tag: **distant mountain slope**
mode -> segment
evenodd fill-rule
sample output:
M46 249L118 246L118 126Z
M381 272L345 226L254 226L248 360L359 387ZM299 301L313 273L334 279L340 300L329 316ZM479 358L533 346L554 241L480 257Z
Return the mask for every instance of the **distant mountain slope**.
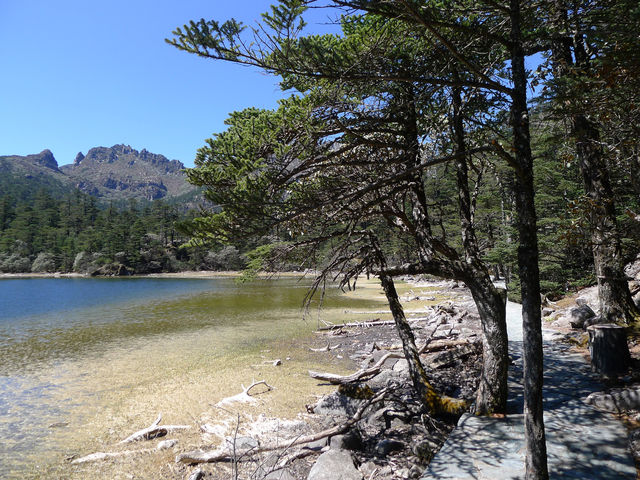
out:
M76 187L90 195L112 199L135 198L143 198L147 200L152 200L183 195L194 189L188 183L183 172L184 166L180 161L167 159L164 155L150 153L145 149L138 151L126 145L115 145L111 147L98 147L90 149L85 156L81 152L77 155L73 164L60 167L61 171L73 182Z
M38 154L23 156L0 156L0 196L4 194L9 193L18 198L24 200L32 196L40 189L45 189L58 197L75 189L73 183L60 169L51 151L45 150Z
M111 147L98 147L90 149L85 156L79 152L73 164L59 167L51 151L45 150L39 154L23 156L0 156L0 195L7 192L24 197L43 188L56 195L61 194L77 189L104 200L126 200L132 198L149 200L191 197L194 189L187 181L183 171L184 165L176 160L169 160L165 156L149 152L145 149L138 151L126 145L115 145Z

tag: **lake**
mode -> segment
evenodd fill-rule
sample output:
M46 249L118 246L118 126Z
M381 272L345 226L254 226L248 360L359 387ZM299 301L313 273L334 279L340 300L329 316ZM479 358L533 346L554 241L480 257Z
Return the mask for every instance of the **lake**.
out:
M222 397L240 392L240 383L248 384L262 374L259 363L286 356L283 367L268 373L269 381L277 385L272 402L264 407L266 413L285 415L298 411L318 388L304 373L315 362L305 345L319 318L338 322L351 318L345 311L379 307L371 296L360 298L330 290L323 303L322 314L314 308L305 320L301 307L309 281L292 278L261 280L238 286L232 278L213 278L127 278L123 279L53 278L0 279L0 439L0 479L63 475L66 456L90 454L97 448L104 449L132 431L150 424L159 411L165 414L165 423L190 422Z

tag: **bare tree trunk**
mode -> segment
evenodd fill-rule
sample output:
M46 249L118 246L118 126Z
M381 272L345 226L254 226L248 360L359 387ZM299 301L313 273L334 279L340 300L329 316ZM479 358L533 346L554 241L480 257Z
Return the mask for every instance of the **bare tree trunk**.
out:
M549 476L548 472L542 398L543 374L543 359L541 321L541 299L540 294L536 216L534 200L533 165L530 141L529 120L526 95L527 81L524 61L525 57L522 45L523 41L520 23L520 0L510 0L512 52L511 57L512 78L513 84L510 122L512 127L517 170L516 206L518 215L517 224L519 235L518 260L522 295L524 378L524 402L526 459L525 480L548 480Z

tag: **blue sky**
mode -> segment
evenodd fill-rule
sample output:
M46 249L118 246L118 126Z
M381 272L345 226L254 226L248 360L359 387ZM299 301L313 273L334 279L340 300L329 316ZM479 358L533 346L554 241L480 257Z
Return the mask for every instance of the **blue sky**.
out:
M267 76L253 69L204 59L180 51L164 42L174 29L193 19L225 19L233 17L250 24L269 8L272 0L113 0L97 2L84 0L0 0L0 155L37 153L46 148L52 151L60 165L71 163L79 150L85 154L90 147L125 143L139 150L143 148L192 165L196 151L212 133L224 130L223 123L229 112L251 106L272 108L282 96L275 77ZM319 22L326 21L327 13L316 13Z
M0 155L25 155L51 149L60 165L71 163L77 153L98 146L110 146L120 143L162 154L192 167L196 151L212 134L224 130L224 120L230 112L252 106L272 109L283 95L278 86L277 79L250 68L204 59L180 51L164 42L176 27L201 18L222 20L233 17L251 25L268 8L272 0L112 0L99 2L83 0L0 0ZM326 31L330 12L314 10L310 29Z

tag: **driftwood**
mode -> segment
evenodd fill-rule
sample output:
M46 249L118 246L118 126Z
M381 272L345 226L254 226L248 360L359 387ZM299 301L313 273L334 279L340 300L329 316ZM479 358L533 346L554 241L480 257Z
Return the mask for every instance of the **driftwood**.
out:
M179 430L183 430L191 428L189 425L168 425L160 426L159 424L162 418L160 413L157 418L150 426L136 432L120 442L118 443L123 444L130 443L141 440L148 440L163 436L172 431Z
M218 406L226 405L227 404L236 402L251 403L255 403L258 401L249 394L250 390L259 385L263 385L267 387L267 391L270 391L274 389L274 387L268 384L264 380L253 382L253 383L247 387L242 386L243 391L240 393L230 397L227 397L218 402Z
M361 328L378 326L389 325L393 325L396 323L392 320L386 321L376 320L365 322L352 322L340 324L330 325L319 327L316 331L328 331L340 329L345 328Z
M78 464L87 463L121 457L130 455L146 453L151 453L159 450L155 448L148 448L146 449L133 450L129 450L118 452L97 452L71 461L72 464Z
M322 372L309 371L309 374L312 378L328 382L336 385L352 383L357 381L377 375L381 370L383 365L388 358L404 358L404 355L393 352L389 352L382 356L374 366L364 369L362 369L352 374L345 376Z
M327 352L337 348L341 345L339 344L337 344L333 346L332 347L328 341L327 344L325 347L319 348L313 348L309 347L309 350L312 352Z
M274 359L276 360L265 360L260 364L256 364L252 365L252 367L261 368L259 367L272 366L281 366L283 362L279 359Z
M315 442L321 439L341 434L345 432L361 419L366 409L371 405L380 401L385 397L389 390L386 388L381 390L374 396L361 405L352 417L344 423L322 431L317 433L298 437L291 440L282 442L277 445L267 445L252 449L251 453L256 454L289 448ZM196 451L188 452L177 455L176 460L177 463L193 464L202 463L225 462L236 460L232 451L224 447L210 451Z

